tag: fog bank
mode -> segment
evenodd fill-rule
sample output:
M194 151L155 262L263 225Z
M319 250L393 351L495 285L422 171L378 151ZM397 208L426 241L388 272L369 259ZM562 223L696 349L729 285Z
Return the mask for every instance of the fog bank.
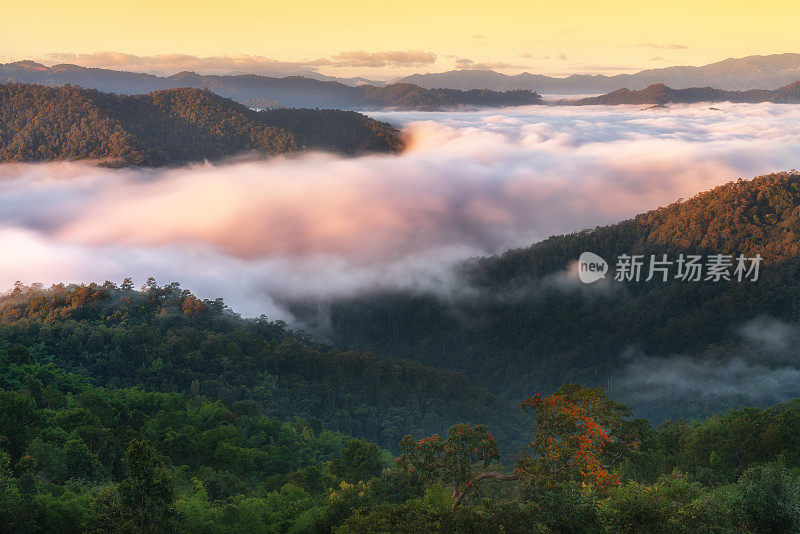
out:
M82 163L0 164L0 244L7 253L0 265L0 287L10 288L14 281L49 283L115 280L131 275L138 284L153 275L161 284L175 280L205 298L221 296L236 310L246 315L266 314L291 320L275 303L285 298L329 298L387 286L447 292L453 283L449 268L458 260L527 245L547 236L612 223L735 179L794 167L800 156L800 107L770 104L748 105L715 104L675 107L643 111L635 107L550 108L542 106L467 113L375 113L375 117L402 126L410 141L410 150L401 156L379 155L351 158L317 153L259 161L165 169L104 169Z

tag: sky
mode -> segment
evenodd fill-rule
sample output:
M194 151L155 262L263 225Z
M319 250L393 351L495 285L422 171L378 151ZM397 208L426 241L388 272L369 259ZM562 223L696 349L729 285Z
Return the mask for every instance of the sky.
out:
M224 2L139 0L134 2L40 0L35 2L7 2L0 18L0 62L34 58L48 64L70 62L84 65L166 73L182 69L213 72L313 69L328 75L389 79L417 72L438 72L459 68L490 68L511 74L523 71L555 75L628 72L674 65L702 65L730 57L798 51L795 22L800 14L800 4L792 0L765 0L760 2L700 1L674 0L668 3L638 0L537 2L533 1L406 1L402 2L350 1L301 1L284 2L228 0Z

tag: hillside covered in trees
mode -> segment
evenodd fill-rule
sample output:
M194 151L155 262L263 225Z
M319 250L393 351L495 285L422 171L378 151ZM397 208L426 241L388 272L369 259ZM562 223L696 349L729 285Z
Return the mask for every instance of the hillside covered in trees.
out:
M600 96L577 99L567 99L557 102L562 105L621 105L625 104L634 105L659 105L671 103L725 102L740 103L761 103L765 102L791 104L800 103L800 81L773 90L755 89L744 91L723 90L710 87L694 87L682 89L674 89L662 83L654 84L639 90L620 89Z
M531 432L531 442L510 459L502 459L490 426L454 424L445 435L406 435L399 443L400 454L394 459L373 443L326 430L315 420L284 421L264 415L247 403L224 404L196 393L161 393L93 386L88 378L66 372L18 344L0 349L0 528L5 532L175 532L194 533L261 532L452 533L667 532L724 532L791 533L800 528L800 407L796 401L765 410L745 409L694 424L678 421L653 428L644 420L631 420L627 407L607 397L603 390L569 384L549 396L531 395L520 406L537 417L519 429Z
M240 319L221 301L201 301L175 283L160 287L151 280L141 291L132 289L130 283L43 288L19 286L0 300L0 346L25 347L25 361L48 362L91 379L94 384L107 387L141 387L154 392L199 394L254 412L289 419L300 417L358 437L366 437L391 450L406 432L438 433L460 420L494 425L506 451L523 440L517 427L523 416L508 413L508 404L467 382L462 376L411 362L383 359L367 353L337 349L316 344L304 334L289 330L283 322L272 322L263 317L251 320Z
M531 390L550 391L568 381L610 387L610 392L632 406L636 414L656 421L681 416L703 416L736 406L771 403L800 393L796 381L779 376L796 372L800 290L800 175L791 172L734 182L614 225L550 238L525 249L467 262L460 267L460 282L472 290L456 297L393 291L340 300L330 307L330 322L317 333L335 344L458 370L500 396L515 401ZM676 265L665 282L660 276L646 283L650 255L677 260L681 254L747 256L763 256L758 281L716 280L687 281L675 279ZM575 263L586 250L606 259L611 269L606 281L584 286L574 273ZM614 281L614 269L621 255L641 255L645 260L640 281ZM688 387L693 375L709 381L701 390ZM757 386L768 374L775 380ZM304 315L314 325L314 311ZM307 308L295 306L301 315Z
M354 112L331 110L271 110L258 112L208 91L196 89L174 89L133 96L116 95L69 86L55 87L21 84L1 84L0 89L0 161L41 161L87 159L100 160L109 164L155 166L210 160L248 153L267 155L310 149L329 150L349 154L365 152L395 152L403 147L394 127Z
M52 86L71 84L85 88L130 95L143 94L166 89L183 88L207 89L241 103L252 101L271 102L294 108L332 108L350 110L371 110L389 108L405 110L443 110L463 108L469 106L488 106L495 107L542 104L541 95L529 90L492 91L488 90L427 89L408 83L401 83L378 86L369 84L353 86L333 81L325 81L299 76L277 78L249 74L241 75L203 75L191 72L183 72L164 77L140 73L81 67L76 65L56 65L50 68L30 60L0 65L0 81L42 84Z

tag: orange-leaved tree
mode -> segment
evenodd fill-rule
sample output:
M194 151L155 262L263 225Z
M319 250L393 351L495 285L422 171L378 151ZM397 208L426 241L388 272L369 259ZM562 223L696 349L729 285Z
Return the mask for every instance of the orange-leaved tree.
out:
M418 470L427 480L442 480L452 486L453 508L459 505L470 490L483 479L516 480L517 475L508 475L495 471L485 471L491 463L499 458L496 442L484 425L457 424L450 428L446 439L442 440L438 434L416 441L411 435L407 435L400 441L401 455L395 462L401 468Z
M618 475L611 468L638 444L635 424L624 419L632 414L626 406L606 397L604 389L587 387L576 384L566 384L550 396L533 395L520 404L524 410L534 412L536 418L533 431L534 438L530 445L533 454L521 456L516 469L518 475L541 485L552 486L569 481L581 482L601 492L620 483Z

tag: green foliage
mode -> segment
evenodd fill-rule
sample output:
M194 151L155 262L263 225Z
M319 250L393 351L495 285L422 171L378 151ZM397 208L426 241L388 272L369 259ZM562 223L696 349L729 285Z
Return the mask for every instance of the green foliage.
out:
M800 401L764 411L747 410L681 427L679 439L673 424L643 431L642 451L627 459L626 478L605 495L569 479L543 486L523 477L516 487L495 471L486 481L461 503L470 481L478 481L497 458L497 449L485 426L454 425L445 440L404 438L399 468L384 468L383 452L375 444L330 433L315 423L283 423L240 407L238 411L200 396L98 388L49 364L2 365L3 380L19 389L0 389L0 398L30 422L25 433L6 430L0 441L0 525L6 531L99 532L197 532L201 533L358 532L795 532L800 520L800 486L783 462L798 460L790 441L741 458L743 473L735 484L717 485L700 469L694 472L664 471L667 466L692 459L693 435L704 436L713 424L719 448L729 446L728 439L743 439L737 432L747 420L756 433L765 427L759 421L771 421L769 432L789 436ZM591 389L568 384L557 394L587 407L609 426L627 409ZM638 472L659 473L654 482L629 478ZM51 391L37 402L31 395ZM14 462L11 451L22 451ZM701 440L714 450L713 441Z
M400 444L402 455L396 460L399 467L416 469L431 480L443 479L449 482L452 481L458 486L472 479L473 467L485 468L499 458L496 443L485 425L453 425L449 430L447 438L442 440L437 433L429 437L416 440L410 435L405 436Z
M173 284L161 288L151 279L140 292L129 283L43 288L18 286L0 302L0 530L64 532L452 532L794 532L800 528L800 399L767 409L744 408L705 420L669 422L652 428L646 420L630 420L630 410L598 388L567 384L548 397L534 396L523 403L538 412L535 422L517 418L502 404L453 375L408 362L385 361L371 355L334 351L267 319L241 320L220 301L202 301ZM405 414L390 423L398 428L418 429L420 415L433 428L459 413L485 414L492 411L518 432L548 438L528 456L520 456L515 475L509 475L488 425L454 424L445 439L403 437L396 467L387 467L380 445L324 429L349 417ZM587 462L580 477L570 470L574 465L547 459L552 450L576 458L587 452L617 482L600 488L585 477ZM548 463L550 485L526 474L526 461ZM303 413L311 416L289 422L273 416L284 406L286 417ZM384 440L393 434L365 423L363 428ZM587 436L606 436L604 447L594 450ZM441 402L447 410L421 412L423 404ZM461 394L466 404L444 404Z
M689 481L685 474L675 472L669 475L662 475L654 485L644 485L633 482L612 490L608 499L600 502L597 509L600 522L612 531L633 533L642 532L663 533L684 532L688 533L697 532L700 525L695 524L695 519L701 515L694 504L695 499L703 495L704 489L701 484Z
M7 441L7 448L11 456L12 461L18 460L30 441L32 427L36 424L37 417L36 408L36 402L28 395L12 391L0 391L0 433Z
M349 483L355 483L361 481L367 481L379 475L385 464L381 449L375 444L363 440L350 439L342 451L342 457L331 462L330 470L333 475Z
M772 463L762 466L752 467L745 472L739 480L737 486L738 493L736 507L745 524L752 532L767 533L790 533L800 531L800 482L797 476L791 475L781 463Z
M61 368L92 378L97 383L111 388L137 386L153 391L178 392L220 399L239 415L263 413L287 419L299 418L358 437L364 437L387 449L395 449L405 433L429 434L442 431L462 419L492 425L507 451L522 439L524 417L482 389L472 386L460 375L411 362L386 360L367 353L332 349L311 342L304 334L289 331L284 323L260 318L243 321L220 301L201 301L175 283L160 287L154 281L141 292L110 283L48 288L19 286L10 294L0 298L0 361L10 360L2 355L20 345L42 362L53 362ZM0 375L0 385L17 389L27 378L12 365L9 374ZM56 390L48 390L46 382L40 395L53 405L60 403Z
M123 458L128 474L118 485L119 501L123 520L132 526L132 530L139 532L156 532L173 530L174 514L173 504L175 499L174 484L170 473L164 467L152 446L145 441L132 440Z
M654 432L641 431L643 438L639 452L621 469L632 477L644 480L653 480L657 474L677 469L706 484L715 485L735 482L748 467L771 461L775 458L784 458L790 467L800 467L800 403L796 400L764 410L753 408L734 410L724 415L690 423L679 421L661 424Z

